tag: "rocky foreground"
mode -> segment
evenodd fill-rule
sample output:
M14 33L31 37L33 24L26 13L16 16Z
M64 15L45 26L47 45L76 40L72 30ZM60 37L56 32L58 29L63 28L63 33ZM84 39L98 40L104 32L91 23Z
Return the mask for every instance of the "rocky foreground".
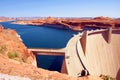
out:
M71 29L77 31L78 31L88 28L102 28L104 29L109 27L116 28L120 28L120 18L115 18L115 19L107 17L106 17L100 16L102 17L88 18L56 18L52 17L42 18L37 19L23 20L25 19L21 20L16 21L18 22L12 22L15 24L20 24L31 25L40 26L44 25L42 26L52 27L66 29Z
M5 74L0 74L0 80L32 80L26 77L13 76L12 76Z
M56 71L50 71L35 67L36 63L35 57L33 53L28 51L24 44L23 45L22 41L19 36L16 32L16 31L8 29L3 29L2 25L1 27L0 25L0 80L21 80L25 78L25 80L103 80L99 77L95 76L91 76L79 77L80 78L68 76L67 74L63 74ZM17 75L17 79L16 77Z

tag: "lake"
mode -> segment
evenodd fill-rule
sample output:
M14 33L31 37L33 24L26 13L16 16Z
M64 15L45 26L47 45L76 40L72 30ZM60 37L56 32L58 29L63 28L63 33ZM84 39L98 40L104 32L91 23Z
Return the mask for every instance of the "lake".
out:
M29 48L64 48L71 37L75 34L77 34L77 32L69 30L54 28L47 27L43 26L37 27L39 26L30 26L26 25L12 24L9 22L1 22L0 24L1 24L5 27L3 28L8 28L16 30L17 32L20 36L23 41L24 44ZM60 56L53 56L55 57L51 56L37 55L36 54L37 63L38 67L45 68L43 69L55 70L60 71L61 67L62 61L64 57ZM55 64L57 65L54 65Z

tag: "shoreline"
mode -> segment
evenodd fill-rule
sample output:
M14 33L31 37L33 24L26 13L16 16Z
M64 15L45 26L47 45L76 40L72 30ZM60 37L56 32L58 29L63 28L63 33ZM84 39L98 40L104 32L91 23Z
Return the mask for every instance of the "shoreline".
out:
M13 24L19 24L26 25L30 25L39 26L37 27L42 26L53 27L57 28L66 29L70 29L76 31L80 31L85 29L86 28L92 28L90 29L94 28L98 28L105 29L110 27L115 28L120 28L120 18L113 19L113 18L106 17L102 17L88 18L61 18L47 17L48 18L44 18L40 19L42 18L37 19L33 19L32 21L32 19L28 20L20 20L10 23Z

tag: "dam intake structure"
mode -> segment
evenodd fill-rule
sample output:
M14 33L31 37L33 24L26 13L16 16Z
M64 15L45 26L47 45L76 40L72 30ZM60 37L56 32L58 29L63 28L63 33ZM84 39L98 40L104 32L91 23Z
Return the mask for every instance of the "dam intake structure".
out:
M59 49L27 49L29 50L36 54L41 55L55 55L64 56L64 59L62 65L61 72L64 73L65 73L71 76L82 76L82 73L80 73L84 70L86 70L88 71L90 75L95 75L100 76L101 74L108 75L112 76L112 77L116 78L120 76L120 48L120 29L115 29L110 28L106 29L95 30L87 31L82 32L84 33L80 33L78 34L73 36L68 42L68 43L65 48Z

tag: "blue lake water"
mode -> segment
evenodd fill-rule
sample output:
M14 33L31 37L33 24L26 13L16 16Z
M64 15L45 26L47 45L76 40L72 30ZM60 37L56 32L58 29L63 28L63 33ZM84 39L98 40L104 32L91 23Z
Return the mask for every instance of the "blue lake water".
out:
M33 26L23 25L14 24L10 24L10 22L1 22L0 24L1 24L6 28L10 28L16 30L17 32L21 37L21 40L22 38L24 44L29 48L64 48L69 40L73 35L74 34L78 33L77 32L69 30L62 29L52 28L42 26L40 27ZM51 70L55 70L60 71L58 70L62 67L60 66L58 66L62 64L62 61L60 61L64 58L59 56L52 57L54 56L44 56L38 55L37 54L36 59L37 57L38 67L40 67ZM56 66L54 65L55 63L56 65Z

